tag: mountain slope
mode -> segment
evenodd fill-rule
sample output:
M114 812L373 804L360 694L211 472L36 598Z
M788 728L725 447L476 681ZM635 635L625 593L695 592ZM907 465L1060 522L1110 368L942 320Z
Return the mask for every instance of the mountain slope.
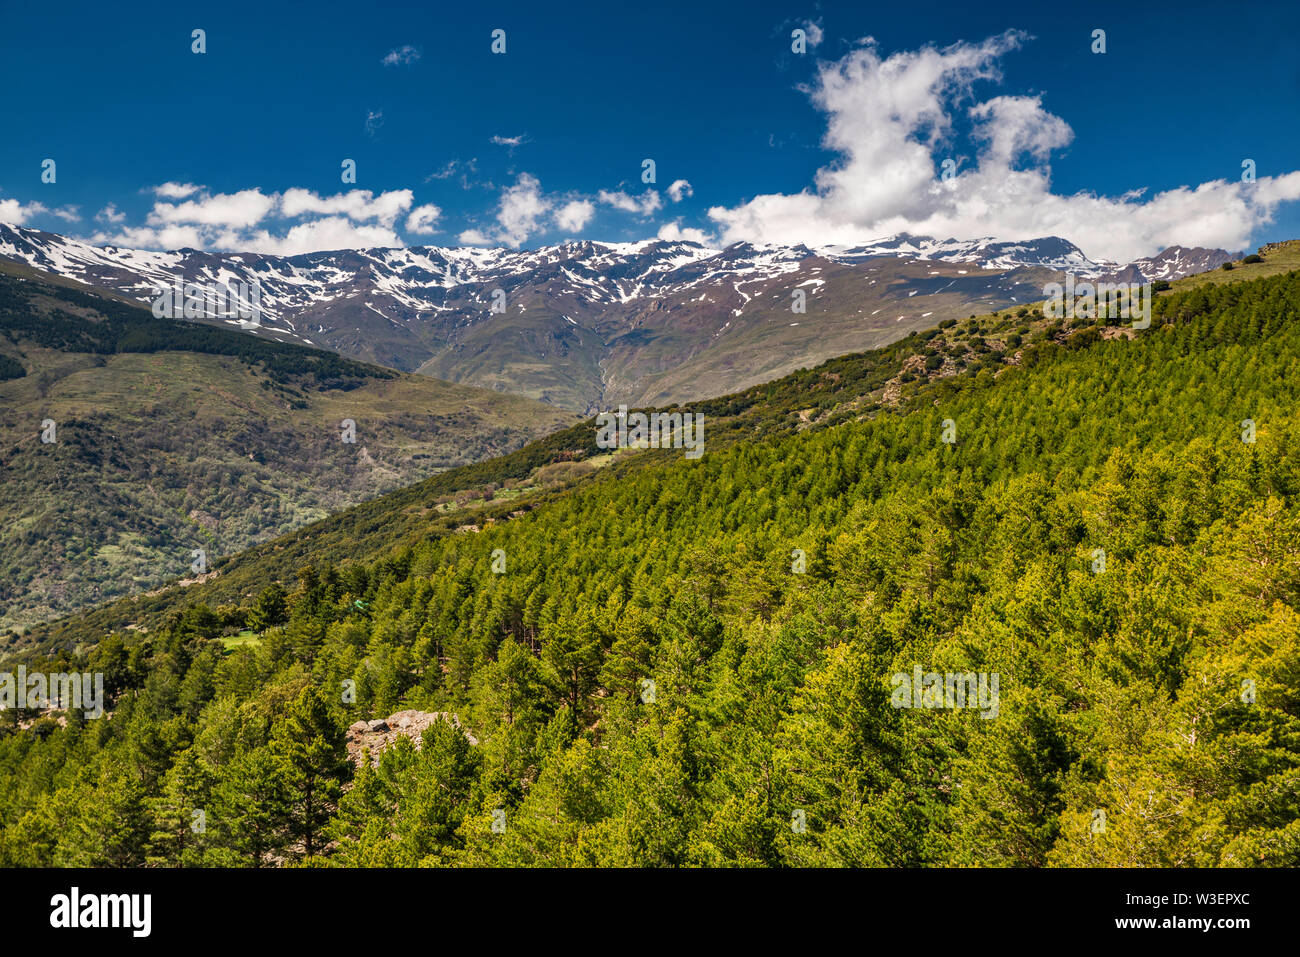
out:
M345 250L288 257L195 251L153 252L90 245L42 231L0 225L0 256L146 300L158 284L257 282L264 312L259 336L320 346L390 367L525 395L583 413L617 405L692 401L735 391L845 352L874 348L939 322L1033 301L1063 270L1094 278L1123 275L1124 280L1167 279L1218 267L1228 256L1221 251L1174 247L1149 260L1127 265L1093 262L1066 240L1054 237L1023 242L937 240L903 235L855 247L755 246L741 243L719 250L688 242L597 243L575 242L528 251L427 247ZM805 294L802 312L793 311L796 291Z
M447 468L504 453L571 420L553 407L344 360L331 353L272 343L209 326L155 319L139 307L33 277L0 274L0 528L0 627L26 626L188 573L202 548L205 564L341 508ZM340 423L354 421L356 442L345 444Z
M1150 329L1001 315L927 334L714 402L720 441L694 462L671 450L624 452L561 487L455 515L437 514L432 490L571 464L581 429L357 507L229 562L213 580L117 608L142 615L104 641L104 608L41 634L50 669L101 671L118 711L93 721L44 719L0 739L0 864L263 864L304 859L353 866L1296 866L1300 719L1300 427L1300 271L1249 281L1179 285L1157 300ZM343 727L405 707L458 716L429 725L419 751L399 744L352 776ZM350 787L324 815L278 796L303 771L283 757L311 750L320 771L313 784ZM979 678L976 700L898 694L916 673ZM183 825L203 807L208 829L196 838Z
M203 585L120 601L83 613L80 617L33 629L24 645L70 647L91 633L157 625L163 612L179 603L245 604L253 600L269 580L283 580L301 564L338 563L470 527L509 521L577 487L609 477L619 478L677 461L681 452L621 450L612 455L596 447L593 423L589 420L546 436L502 457L451 470L325 518L292 533L217 562L218 575ZM922 402L932 389L948 390L965 376L1000 375L1032 362L1038 353L1059 346L1134 336L1121 320L1064 322L1045 319L1038 304L917 333L868 353L846 355L739 393L693 404L692 409L706 416L708 453L761 439L840 427ZM1300 269L1299 241L1275 245L1259 263L1182 279L1156 297L1156 308L1177 292L1293 273Z

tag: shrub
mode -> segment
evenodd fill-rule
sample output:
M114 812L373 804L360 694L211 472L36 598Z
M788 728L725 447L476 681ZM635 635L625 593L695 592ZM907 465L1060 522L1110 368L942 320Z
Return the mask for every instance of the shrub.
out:
M26 369L20 362L6 355L0 355L0 381L12 379L21 378L26 375Z
M557 462L543 467L537 471L536 482L540 485L548 485L559 484L575 480L595 470L594 466L585 462Z

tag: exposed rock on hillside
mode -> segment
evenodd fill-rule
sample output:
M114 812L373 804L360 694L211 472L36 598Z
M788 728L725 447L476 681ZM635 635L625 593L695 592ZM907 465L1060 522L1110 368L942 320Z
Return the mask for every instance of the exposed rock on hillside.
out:
M380 753L400 737L409 737L417 749L421 748L423 732L437 720L448 720L464 733L471 745L477 745L478 741L473 735L463 729L456 714L449 712L424 712L416 710L405 710L394 714L385 719L377 719L356 722L349 727L346 736L347 751L354 764L360 765L363 749L370 748L372 761L377 761Z

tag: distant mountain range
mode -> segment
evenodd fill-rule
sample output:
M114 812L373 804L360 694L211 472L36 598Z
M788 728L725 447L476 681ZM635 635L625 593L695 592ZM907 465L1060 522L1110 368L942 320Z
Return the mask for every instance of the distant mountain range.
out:
M529 251L430 247L337 250L288 257L182 249L165 253L96 245L37 230L0 224L0 256L145 302L157 287L177 280L205 284L258 283L263 315L257 335L324 348L391 367L527 396L582 413L617 404L657 405L725 394L846 353L874 348L947 319L1019 306L1042 298L1042 286L1061 273L1129 281L1169 280L1216 268L1233 257L1223 250L1172 246L1156 256L1126 264L1092 261L1068 240L1052 237L1020 242L938 240L904 234L860 246L791 246L735 244L721 250L689 242L649 240L635 243L572 242ZM797 311L797 290L804 293L805 311Z

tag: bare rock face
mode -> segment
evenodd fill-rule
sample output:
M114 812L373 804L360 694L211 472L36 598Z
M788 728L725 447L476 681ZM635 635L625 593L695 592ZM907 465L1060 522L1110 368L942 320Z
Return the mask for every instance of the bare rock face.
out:
M450 712L424 712L416 710L406 710L394 714L385 719L377 719L356 722L349 727L346 734L346 746L350 758L358 767L362 759L363 750L369 748L373 762L377 762L379 754L400 737L408 737L418 750L422 745L421 737L424 731L436 721L442 720L449 721L463 732L471 745L478 745L477 739L462 728L458 716Z

